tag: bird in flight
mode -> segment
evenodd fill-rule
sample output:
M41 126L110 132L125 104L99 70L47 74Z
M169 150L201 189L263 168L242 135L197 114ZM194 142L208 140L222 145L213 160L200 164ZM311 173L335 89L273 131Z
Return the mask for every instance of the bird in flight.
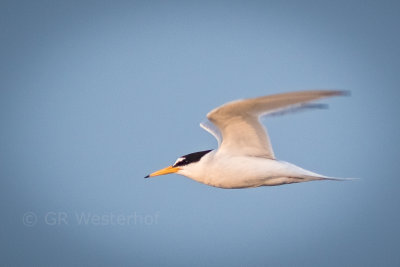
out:
M199 125L217 139L219 145L218 149L196 152L179 157L173 165L147 175L146 178L173 173L182 175L204 184L221 188L245 188L280 185L318 180L349 180L344 178L335 178L322 175L309 171L287 162L276 159L266 130L260 122L260 117L267 115L282 114L300 109L316 107L321 107L321 105L310 102L327 97L345 95L345 91L329 90L311 90L278 94L229 102L213 110L207 114L208 120Z

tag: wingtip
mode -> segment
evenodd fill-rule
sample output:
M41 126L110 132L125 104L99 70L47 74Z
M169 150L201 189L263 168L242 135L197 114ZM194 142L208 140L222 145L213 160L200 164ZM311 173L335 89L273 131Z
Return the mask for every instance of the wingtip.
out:
M147 175L143 178L149 178L151 176Z
M319 92L326 96L351 96L351 91L349 90L333 89L321 89Z

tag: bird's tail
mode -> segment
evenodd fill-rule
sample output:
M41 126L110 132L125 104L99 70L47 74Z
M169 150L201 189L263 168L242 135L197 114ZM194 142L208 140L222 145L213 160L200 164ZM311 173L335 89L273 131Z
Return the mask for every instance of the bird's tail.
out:
M359 180L359 178L340 178L334 177L322 176L304 175L302 175L301 178L306 179L311 181L314 180L324 180L341 181L348 181Z
M294 178L298 178L299 182L304 181L324 180L343 181L360 180L357 178L344 178L330 177L306 170L288 162L281 161L279 162L283 164L292 171L292 173L291 177Z

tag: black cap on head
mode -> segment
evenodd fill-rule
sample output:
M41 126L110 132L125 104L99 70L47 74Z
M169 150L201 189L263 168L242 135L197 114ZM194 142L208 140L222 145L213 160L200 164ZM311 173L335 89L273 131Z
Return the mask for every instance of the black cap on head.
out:
M187 165L191 163L198 162L203 156L212 151L213 150L205 150L207 151L202 151L188 154L181 157L177 159L178 160L174 163L173 167L177 167Z

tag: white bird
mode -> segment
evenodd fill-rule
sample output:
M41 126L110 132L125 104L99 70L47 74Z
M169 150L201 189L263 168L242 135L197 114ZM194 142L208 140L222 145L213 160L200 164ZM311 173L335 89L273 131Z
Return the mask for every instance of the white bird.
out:
M211 186L223 188L243 188L278 185L311 181L316 180L347 180L347 179L324 176L304 169L287 162L276 159L266 130L259 121L261 116L281 113L306 107L320 107L321 105L308 103L326 97L337 96L347 94L343 91L323 90L314 90L279 94L230 102L215 109L207 114L208 121L199 125L209 132L218 140L219 148L215 150L208 150L189 154L178 158L173 165L147 175L145 178L172 173L183 175L196 181Z

